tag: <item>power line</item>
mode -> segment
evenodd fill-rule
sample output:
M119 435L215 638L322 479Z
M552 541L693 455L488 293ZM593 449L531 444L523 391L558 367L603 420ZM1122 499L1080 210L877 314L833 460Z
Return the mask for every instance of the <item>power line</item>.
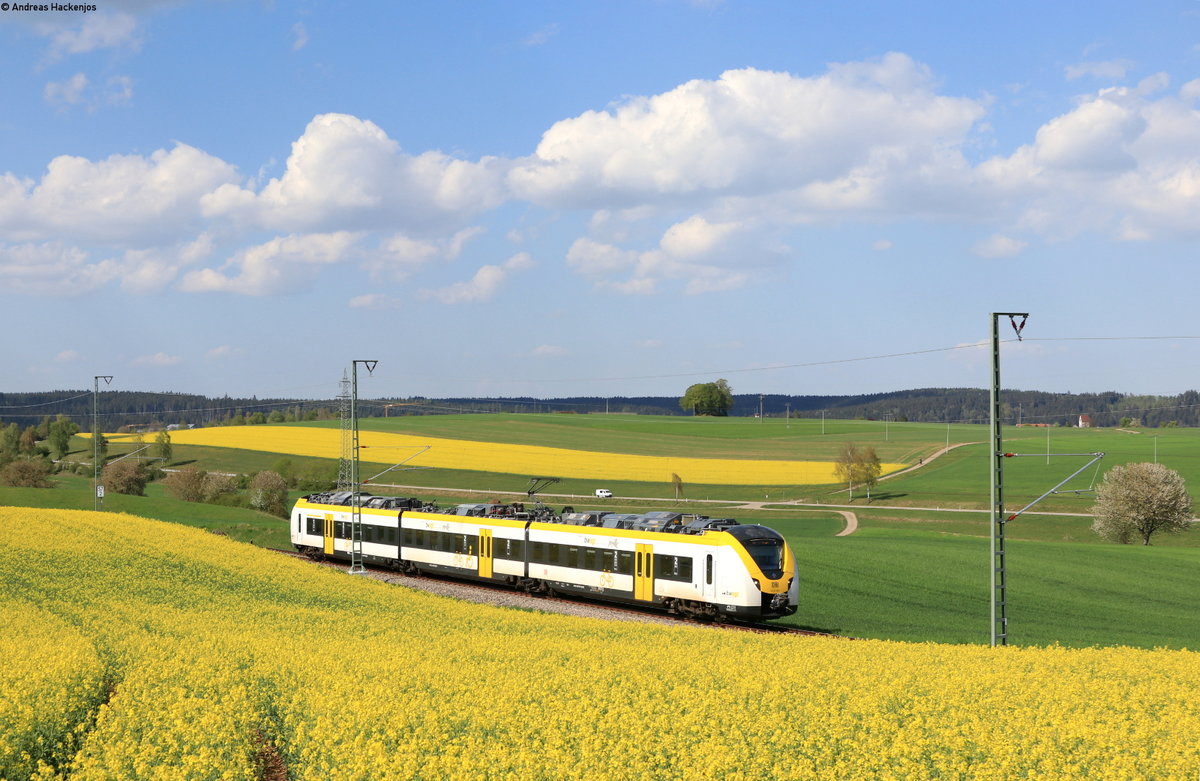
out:
M34 404L20 405L0 405L0 409L26 409L47 406L85 397L91 395L89 391L77 395L46 402Z

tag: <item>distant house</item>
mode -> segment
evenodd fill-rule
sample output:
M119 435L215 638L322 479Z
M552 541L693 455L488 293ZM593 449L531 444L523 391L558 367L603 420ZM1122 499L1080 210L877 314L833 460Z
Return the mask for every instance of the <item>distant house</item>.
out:
M1094 426L1092 420L1088 414L1080 414L1078 421L1078 428L1089 428Z

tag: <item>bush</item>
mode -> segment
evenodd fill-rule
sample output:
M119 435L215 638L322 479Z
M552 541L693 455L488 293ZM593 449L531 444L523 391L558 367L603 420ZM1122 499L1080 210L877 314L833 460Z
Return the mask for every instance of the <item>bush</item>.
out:
M0 470L0 479L5 485L17 487L51 488L52 484L48 478L51 472L51 464L43 458L19 458L9 463Z
M205 500L205 482L208 472L192 467L188 467L168 474L162 483L165 489L175 499L191 502L201 502Z
M234 476L218 473L206 473L203 482L203 494L205 502L220 503L223 498L236 493L237 485Z
M105 466L101 474L101 481L106 490L121 494L137 496L144 496L145 485L149 480L149 474L144 465L140 462L124 459Z
M289 513L288 500L288 491L286 483L280 475L272 471L264 471L256 474L250 484L249 491L249 503L253 508L282 517L287 517Z

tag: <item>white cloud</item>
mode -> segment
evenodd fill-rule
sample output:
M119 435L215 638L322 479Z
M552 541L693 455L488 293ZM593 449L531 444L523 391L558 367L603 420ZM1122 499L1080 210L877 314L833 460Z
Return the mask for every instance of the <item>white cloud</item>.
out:
M998 234L995 234L976 243L971 250L973 254L986 258L999 258L1008 257L1018 254L1029 246L1027 242Z
M559 27L557 23L550 23L535 32L527 37L522 41L522 45L526 47L535 47L543 45L558 33Z
M133 83L131 78L127 76L113 76L107 80L107 84L108 90L105 96L105 101L111 105L126 105L130 103L132 99L133 89Z
M563 347L549 344L537 346L531 353L531 357L542 358L546 358L563 357L569 355L570 351Z
M374 274L384 274L401 281L432 261L439 260L451 261L457 259L469 242L487 232L483 228L477 226L461 230L448 237L433 239L414 239L402 233L397 233L382 240L377 251L373 252L364 266Z
M243 356L245 352L244 348L228 345L221 345L210 349L206 353L206 357L211 360L223 360L229 358Z
M1096 61L1084 62L1066 67L1066 78L1071 81L1086 76L1107 80L1113 79L1122 80L1133 65L1131 61L1123 59L1116 59L1108 61Z
M52 39L49 55L50 59L59 59L67 55L76 55L107 48L128 48L136 50L141 45L137 35L137 19L131 13L102 9L82 15L79 25L55 30L48 26L43 29Z
M69 363L74 361L79 357L79 353L75 350L71 349L67 349L59 352L55 357L55 361L61 363Z
M1147 238L1165 234L1194 235L1200 224L1200 162L1195 154L1200 145L1200 115L1192 104L1197 92L1186 83L1177 95L1153 96L1167 85L1165 76L1154 75L1134 88L1106 88L1083 98L1074 109L1043 124L1032 142L1019 148L1011 155L986 161L977 168L981 186L990 187L1017 209L1012 220L1019 227L1060 238L1091 230L1125 238Z
M162 367L175 365L181 363L181 358L177 356L172 356L162 352L154 353L156 354L139 356L133 359L129 364L133 366L158 366Z
M0 175L0 239L27 241L53 237L75 241L109 242L118 246L147 247L178 239L182 233L195 233L200 220L199 203L202 196L221 184L236 179L233 166L181 142L169 151L159 150L146 157L138 155L114 155L97 162L66 155L53 158L39 183L9 174Z
M307 30L305 26L302 22L296 22L293 26L291 31L293 36L293 42L291 48L292 51L298 51L302 49L307 45L309 38Z
M667 228L655 249L641 251L624 249L586 237L576 240L567 252L567 266L602 288L630 295L644 295L656 292L662 280L682 281L687 294L725 291L743 286L749 278L746 272L729 267L740 264L756 265L747 258L763 254L743 246L729 247L730 240L746 227L743 223L713 223L698 214Z
M206 233L190 241L170 246L139 250L127 250L117 264L122 289L134 293L155 293L161 291L177 278L183 268L194 265L208 258L214 250L213 237Z
M203 197L204 214L273 229L300 231L376 228L431 231L453 225L476 213L495 207L507 198L502 179L508 164L496 158L483 158L478 163L452 158L434 150L409 156L373 122L342 114L317 115L292 147L283 176L270 180L258 193L230 183Z
M350 308L370 309L381 310L399 308L403 303L403 299L376 293L355 296L349 302Z
M0 244L0 287L11 293L27 293L52 296L73 295L90 291L115 279L119 273L118 264L111 260L92 262L90 254L81 248L58 242L42 242L6 246Z
M81 103L84 98L84 93L90 82L84 73L80 72L61 82L49 82L44 86L43 95L45 101L52 104L73 105Z
M729 236L741 227L734 223L726 223L712 224L700 215L694 215L683 222L672 225L661 238L660 245L664 251L678 258L688 258L702 256L711 252Z
M512 273L532 268L535 264L528 253L522 252L511 257L501 265L486 265L480 268L470 281L460 282L438 290L421 290L421 297L429 299L435 299L447 304L451 304L487 301L494 297Z
M824 183L843 193L838 203L846 203L846 187L855 182L860 190L897 169L935 179L954 173L964 164L956 149L985 110L979 101L936 95L929 70L901 54L889 54L878 61L832 65L824 75L806 78L749 68L724 72L717 81L693 80L660 95L630 98L612 111L592 111L557 123L545 132L534 156L517 164L508 176L512 187L521 196L546 205L609 208L661 200L763 195ZM821 202L813 197L808 208L818 208Z
M188 273L178 287L185 292L227 292L259 296L294 291L307 285L320 268L346 262L354 255L356 243L361 239L361 233L337 232L325 234L292 235L274 238L266 243L239 250L219 270L207 268Z
M894 248L894 243L890 240L884 239L880 239L873 242L871 246L874 251L887 251Z

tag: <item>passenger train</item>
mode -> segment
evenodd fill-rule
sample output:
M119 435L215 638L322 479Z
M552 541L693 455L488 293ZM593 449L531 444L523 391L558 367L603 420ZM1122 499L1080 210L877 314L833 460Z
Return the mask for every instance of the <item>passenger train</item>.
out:
M360 495L361 561L409 573L422 572L509 585L526 591L648 606L695 619L759 621L787 616L796 612L799 587L794 556L782 535L770 528L729 519L671 512L631 514L568 511L557 516L541 505L527 511L523 504L461 504L445 510L407 498ZM298 500L291 514L290 535L296 550L318 559L352 559L352 492L310 494Z

